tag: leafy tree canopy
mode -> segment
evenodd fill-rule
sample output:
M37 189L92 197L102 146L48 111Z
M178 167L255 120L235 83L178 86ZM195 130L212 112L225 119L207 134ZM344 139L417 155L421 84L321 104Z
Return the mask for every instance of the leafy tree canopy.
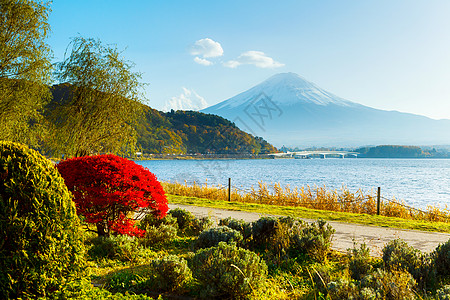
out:
M49 32L48 16L50 11L49 3L26 0L1 0L0 5L0 139L17 141L29 144L36 144L39 136L43 134L40 124L41 116L39 111L49 98L50 94L48 88L51 76L51 66L50 61L51 51L45 40Z
M59 152L68 156L81 156L95 153L110 152L120 153L133 148L136 140L135 135L135 123L142 110L141 100L142 96L141 89L143 85L140 81L141 73L131 71L135 65L124 59L116 47L106 46L97 40L78 37L73 39L69 47L70 55L62 62L57 65L56 76L60 83L70 84L70 88L60 101L54 103L50 107L50 119L55 128L56 134L53 145Z
M89 156L74 158L62 161L57 166L69 190L73 193L78 213L84 216L86 222L96 224L98 236L109 236L111 232L130 235L142 235L144 232L134 226L133 213L152 213L158 217L164 217L168 209L166 196L161 185L157 180L155 175L145 168L130 160L110 154L106 155Z

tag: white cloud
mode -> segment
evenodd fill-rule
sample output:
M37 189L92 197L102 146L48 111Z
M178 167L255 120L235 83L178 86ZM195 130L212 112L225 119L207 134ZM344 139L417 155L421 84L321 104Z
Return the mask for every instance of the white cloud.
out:
M264 52L258 51L248 51L243 53L235 60L231 60L222 64L226 67L233 68L239 67L238 66L247 64L249 65L253 65L260 68L277 68L285 65L276 61L272 58L267 56Z
M176 110L200 110L206 108L208 105L204 98L197 94L194 90L190 90L184 87L183 88L183 93L178 96L172 97L170 100L166 101L165 105L163 109L165 111L170 111L171 109Z
M205 38L203 39L197 40L192 47L190 52L192 55L201 56L205 58L217 57L222 56L224 51L219 43L209 38Z
M195 57L194 60L197 63L205 66L209 66L213 64L212 62L206 59L201 58L199 57Z

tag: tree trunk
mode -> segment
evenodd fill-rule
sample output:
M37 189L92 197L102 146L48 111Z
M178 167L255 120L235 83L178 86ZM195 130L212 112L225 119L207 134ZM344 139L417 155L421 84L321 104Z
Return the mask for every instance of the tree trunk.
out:
M97 232L99 237L109 237L110 234L109 231L108 225L106 221L103 221L96 224L97 226Z

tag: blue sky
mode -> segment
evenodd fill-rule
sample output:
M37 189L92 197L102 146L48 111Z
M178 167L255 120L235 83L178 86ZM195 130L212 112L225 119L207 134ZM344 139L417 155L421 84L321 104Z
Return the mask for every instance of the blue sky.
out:
M376 108L421 114L434 118L450 118L450 1L426 0L310 1L233 1L152 1L80 0L74 1L54 0L50 21L52 33L48 41L54 52L55 61L62 60L70 38L78 35L96 38L124 49L124 57L136 63L136 71L143 72L143 81L149 83L146 90L149 105L158 109L192 102L194 106L215 104L248 89L275 74L283 72L294 72L328 91L346 99Z

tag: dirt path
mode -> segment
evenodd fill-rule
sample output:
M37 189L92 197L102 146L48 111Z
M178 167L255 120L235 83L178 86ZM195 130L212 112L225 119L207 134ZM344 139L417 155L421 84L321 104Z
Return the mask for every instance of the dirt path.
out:
M450 238L450 234L398 229L354 224L328 221L336 231L334 235L332 248L339 251L346 252L347 249L353 247L353 239L359 242L364 242L370 247L372 255L377 256L381 256L381 250L385 244L391 240L398 238L402 239L415 248L425 252L429 252L433 250L440 244L447 242ZM250 222L257 220L262 216L271 216L257 213L192 206L176 204L169 204L170 209L178 207L190 211L198 217L209 216L217 222L221 219L230 217ZM311 223L312 220L302 219Z

